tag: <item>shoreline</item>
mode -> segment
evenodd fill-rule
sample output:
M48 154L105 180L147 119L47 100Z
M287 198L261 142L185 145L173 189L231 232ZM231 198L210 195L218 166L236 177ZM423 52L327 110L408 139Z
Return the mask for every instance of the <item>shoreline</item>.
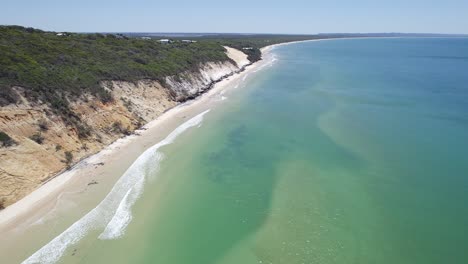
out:
M205 92L195 98L179 104L165 112L160 116L138 129L131 135L118 139L98 152L80 161L70 169L56 175L38 188L20 200L0 211L0 232L4 233L28 227L46 217L57 205L63 194L68 193L79 193L84 191L91 185L107 181L116 182L137 158L147 149L162 139L191 115L196 114L197 108L233 83L265 64L263 59L243 67L240 71L236 72L217 81ZM275 45L271 45L261 49L262 57Z
M145 169L156 168L156 164L161 164L159 173L147 172L148 185L139 201L133 205L133 222L121 238L102 239L102 223L110 223L104 214L95 214L100 223L90 222L93 229L73 242L54 236L76 216L88 210L90 190L59 196L53 206L62 208L59 215L48 213L46 219L14 232L5 233L0 242L0 248L9 263L36 263L38 255L49 256L62 249L56 245L62 244L67 247L58 262L99 262L107 259L111 262L153 261L157 258L161 261L190 262L196 259L225 262L265 262L283 259L313 261L322 255L307 256L301 248L310 249L311 245L319 245L316 251L324 256L332 250L347 248L346 254L353 255L353 233L335 247L330 247L324 232L336 227L337 223L354 224L355 216L348 217L345 204L342 209L332 203L320 209L312 199L320 202L321 196L312 197L300 195L291 200L290 193L299 193L319 187L320 177L315 181L290 176L298 167L312 174L318 170L306 159L322 152L292 142L285 147L300 155L291 160L287 152L272 159L268 153L281 152L284 144L276 146L274 142L286 142L291 135L273 135L259 143L257 138L266 132L291 125L290 113L303 113L302 118L314 118L314 128L326 133L330 138L318 136L309 142L321 144L333 140L329 148L333 153L329 160L340 160L347 151L333 152L342 143L332 130L340 131L340 119L330 120L323 127L321 108L314 103L321 102L323 98L314 98L314 91L320 91L323 87L308 87L312 93L293 94L280 101L271 98L273 91L279 91L278 96L300 87L290 81L303 77L307 87L308 75L322 69L322 57L329 58L327 53L306 57L318 49L332 46L340 49L361 44L366 41L352 41L295 44L289 43L268 46L262 49L263 60L255 64L246 71L227 77L224 86L216 85L192 101L181 103L169 109L148 124L142 135L123 146L117 145L110 153L114 158L102 165L93 164L92 160L83 165L101 170L110 183L123 175L111 175L111 171L102 169L128 162L137 162L146 153L138 154L139 149L144 149L163 138L167 138L167 131L172 133L199 113L211 110L203 123L197 123L186 137L176 140L174 145L160 151L167 159L164 164L157 159L145 161ZM277 254L259 254L251 250L253 246L271 251L282 247L291 252L299 251L300 257L289 257L281 252ZM356 188L345 194L357 202L362 202L365 209L372 213L373 205L365 196L353 195L360 190ZM279 106L293 106L286 114L272 120L264 115L277 111ZM251 164L237 163L259 155L267 162L252 168ZM105 195L104 183L100 180L87 188ZM295 223L301 225L303 236L291 238L290 234L297 230ZM335 68L323 73L329 77L324 83L334 79ZM359 176L362 172L357 161L351 173ZM195 246L204 236L209 243L202 247ZM127 155L119 153L130 149L140 144L136 151ZM308 205L307 210L295 210L294 204ZM239 172L247 175L246 181L237 181ZM373 228L378 232L385 229L385 221L381 221L384 229L379 226ZM224 222L233 227L222 233ZM367 182L374 182L371 168ZM73 206L63 207L66 201L74 201ZM332 171L331 175L341 177L344 173ZM157 122L162 132L149 125ZM330 212L330 207L334 217L320 218ZM308 140L308 133L295 135ZM74 230L87 230L79 223ZM281 225L285 225L285 232L276 232ZM287 231L286 222L292 219L293 223ZM316 217L318 222L310 224L310 217ZM346 71L347 63L336 66ZM271 148L256 153L263 145ZM285 160L272 165L268 160ZM302 61L293 67L289 61ZM336 191L336 185L328 188L332 192ZM318 230L325 235L314 236ZM243 146L233 146L240 142L245 142ZM341 59L338 52L333 59ZM338 92L343 87L337 87L333 92ZM263 173L267 176L256 181ZM79 183L86 185L88 178ZM438 246L436 235L433 245ZM308 130L308 125L298 129ZM93 201L98 201L100 196L95 196ZM296 74L298 67L305 67ZM74 184L75 175L69 181ZM303 99L301 95L312 95ZM284 211L285 206L293 209ZM339 194L337 200L345 197ZM212 255L214 247L218 252ZM164 129L166 122L171 125ZM343 166L344 171L351 166ZM354 103L351 97L348 104ZM273 63L275 56L279 61ZM115 142L104 148L110 148Z
M305 42L327 40L333 39L315 39L274 44L261 48L262 60L250 64L217 82L204 93L193 99L179 104L165 112L154 120L149 122L140 129L134 131L134 134L118 139L97 153L80 161L71 169L57 175L52 179L19 201L0 212L0 231L3 235L0 239L0 251L6 254L20 245L23 249L21 255L17 260L22 261L33 256L38 249L47 246L55 239L93 211L110 193L118 182L145 151L162 141L182 124L201 113L218 106L227 98L223 96L224 92L235 89L249 77L251 73L255 73L277 61L272 52L275 47Z
M75 190L72 192L68 191L67 193L84 192L89 185L93 185L101 181L109 180L114 183L139 156L148 148L155 144L179 125L185 121L186 115L195 114L190 110L194 110L199 106L237 80L247 77L251 73L255 73L257 69L261 69L266 63L263 57L268 54L276 47L305 42L344 39L344 38L314 39L288 42L269 45L261 48L262 60L246 65L242 69L215 82L205 92L194 98L179 104L165 112L160 116L138 129L131 135L118 139L98 152L81 160L70 169L57 174L35 190L20 200L0 211L0 232L6 232L30 226L45 217L50 211L55 209L62 195L69 189ZM154 137L158 140L141 140L142 137ZM118 154L129 150L130 155ZM120 175L112 177L108 174L115 174ZM125 162L121 164L122 158ZM136 148L131 145L138 145Z
M109 181L106 192L109 192L114 183L119 179L136 159L147 149L161 140L174 129L186 120L187 116L196 114L197 108L217 94L233 87L226 87L237 81L243 80L250 74L262 69L267 63L264 58L276 47L306 42L329 40L338 40L337 39L314 39L288 42L269 45L261 48L262 60L247 65L237 72L213 83L212 87L197 97L181 103L165 112L160 116L138 129L131 135L118 139L98 152L80 161L70 169L56 175L31 193L15 203L0 211L0 232L4 233L25 228L39 222L57 207L62 195L67 194L80 193L86 191L89 186L98 183Z

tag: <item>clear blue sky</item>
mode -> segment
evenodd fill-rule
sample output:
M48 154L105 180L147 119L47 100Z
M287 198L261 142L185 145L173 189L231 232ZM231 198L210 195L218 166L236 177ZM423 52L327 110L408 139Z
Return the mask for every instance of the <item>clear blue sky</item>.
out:
M28 26L48 30L60 31L99 32L226 32L249 33L292 33L349 32L413 32L436 33L468 33L468 0L385 0L272 0L268 1L260 0L146 0L22 0L2 0L0 7L0 24Z

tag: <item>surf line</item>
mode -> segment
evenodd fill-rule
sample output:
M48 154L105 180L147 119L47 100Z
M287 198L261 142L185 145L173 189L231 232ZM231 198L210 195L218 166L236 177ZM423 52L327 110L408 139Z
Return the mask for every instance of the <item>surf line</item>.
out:
M181 134L192 127L198 126L202 123L204 115L210 111L210 108L192 118L179 126L174 130L164 139L151 147L141 154L116 183L106 197L93 209L63 232L37 251L23 262L23 264L44 263L54 263L58 261L69 247L76 244L91 231L105 228L98 238L104 240L120 238L125 232L126 228L133 218L131 208L141 195L147 175L158 169L159 163L163 159L163 154L159 152L159 148L171 144Z

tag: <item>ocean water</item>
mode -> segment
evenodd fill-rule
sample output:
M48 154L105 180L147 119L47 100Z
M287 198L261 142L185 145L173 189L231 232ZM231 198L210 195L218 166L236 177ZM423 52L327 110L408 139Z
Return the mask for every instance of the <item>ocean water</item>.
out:
M425 39L354 39L317 41L276 47L268 56L269 61L274 56L276 61L242 80L219 98L222 102L190 120L143 159L137 171L129 175L141 179L123 191L116 191L119 203L111 202L112 216L106 215L105 223L90 222L78 229L88 231L77 238L70 232L71 240L57 239L55 245L38 252L35 257L58 255L58 263L157 263L166 264L343 263L422 263L468 263L468 39L429 38Z

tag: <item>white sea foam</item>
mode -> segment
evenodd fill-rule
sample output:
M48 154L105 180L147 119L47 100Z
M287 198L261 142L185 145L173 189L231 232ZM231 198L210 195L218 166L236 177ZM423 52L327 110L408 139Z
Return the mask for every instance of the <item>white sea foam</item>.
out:
M58 261L67 249L69 247L77 243L92 230L106 229L99 235L99 239L113 239L121 237L124 233L126 228L132 219L131 207L135 203L142 193L147 173L157 167L152 161L159 163L163 155L157 150L161 147L170 144L183 132L192 127L199 125L203 120L203 116L210 110L206 110L184 123L178 127L164 139L144 152L127 170L124 174L116 183L107 196L96 207L83 217L73 224L67 229L24 261L23 264L36 263L54 263Z
M227 97L226 96L222 96L221 99L223 101L227 99Z
M106 240L115 239L121 237L124 233L126 228L131 221L133 217L131 212L131 208L136 201L140 196L143 190L144 181L145 181L144 175L126 194L120 203L118 208L117 208L116 212L111 220L107 225L104 231L100 234L99 239Z

